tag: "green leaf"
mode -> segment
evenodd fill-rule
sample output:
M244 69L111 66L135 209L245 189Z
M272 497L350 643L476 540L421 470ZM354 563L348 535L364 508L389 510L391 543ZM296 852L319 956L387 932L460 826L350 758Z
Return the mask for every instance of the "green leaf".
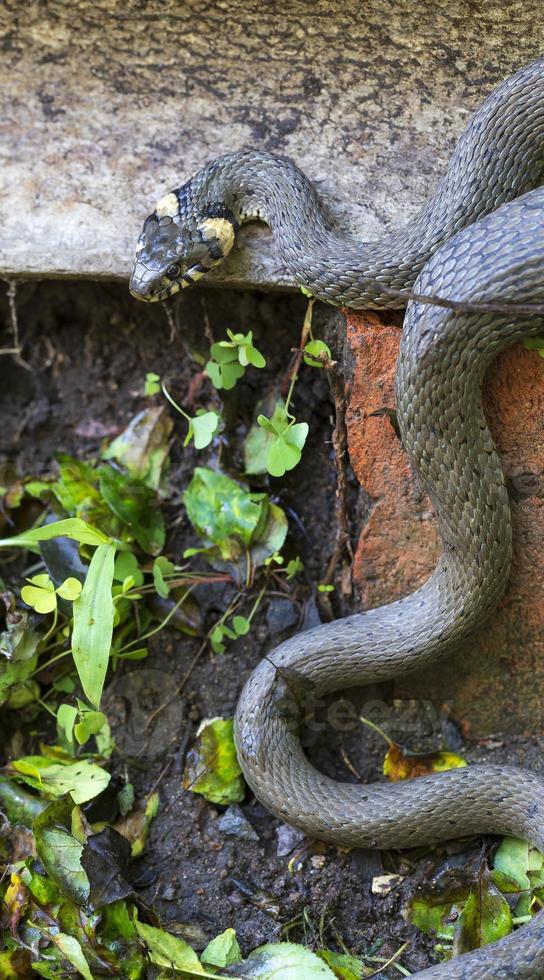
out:
M54 584L47 574L41 574L27 580L32 584L24 586L21 590L21 597L23 601L37 612L41 614L47 614L55 610L57 603L57 598Z
M80 543L95 546L111 542L108 537L79 518L70 518L49 524L10 538L0 540L0 547L15 547L34 548L42 541L60 537L67 537Z
M232 623L236 634L240 636L245 635L250 631L251 625L250 621L241 615L237 615L233 617Z
M59 466L59 477L49 485L49 489L54 495L66 512L72 516L87 519L93 523L99 523L95 519L103 509L103 506L98 488L98 480L95 470L91 465L66 454L58 454L57 459Z
M278 419L269 419L262 414L258 415L257 420L258 425L271 435L276 436L282 432L287 427L288 423L287 417L284 409L275 409L274 416L278 411Z
M259 416L258 421L260 425L274 435L269 440L266 459L266 467L271 476L282 477L285 472L294 468L300 462L301 452L307 437L309 428L307 423L298 423L292 424L286 423L284 429L277 424L265 419L263 416Z
M309 950L298 944L285 942L287 943L267 944L253 951L240 967L240 971L246 980L280 980L311 980L334 980L335 975L321 959Z
M64 957L71 963L85 980L94 980L84 954L80 942L73 936L60 932L47 933L59 949Z
M73 732L78 713L77 709L73 706L66 704L61 704L57 711L57 725L66 742L67 742L71 745L73 741Z
M304 565L302 561L298 555L296 558L289 561L286 568L286 576L287 580L291 580L295 575L304 570Z
M349 954L342 954L328 950L319 950L316 955L331 967L335 976L341 980L361 980L362 977L370 976L375 973L374 968L366 966L361 959Z
M72 602L80 596L82 589L82 585L80 581L73 577L67 577L56 590L57 593L60 597Z
M90 737L99 733L107 723L106 717L102 712L96 711L85 711L80 722L75 725L74 732L76 739L80 745L86 743Z
M140 568L136 555L133 552L127 551L117 553L114 566L114 580L123 583L129 578L133 580L134 586L139 587L144 584L144 575Z
M231 390L235 385L237 380L244 375L245 369L237 360L237 355L235 355L236 360L220 362L210 361L206 364L205 370L213 385L218 389Z
M153 927L136 920L135 925L138 933L146 945L151 962L159 966L189 972L194 972L201 976L204 972L197 955L189 944L180 938L168 933L164 930Z
M222 641L224 637L224 631L221 626L217 626L212 632L210 636L210 642L212 649L214 653L223 653L226 648Z
M456 956L496 941L510 933L512 929L512 916L508 903L495 886L487 877L482 876L479 882L472 890L463 909L456 922L453 951Z
M164 577L166 575L170 575L175 572L175 565L164 556L158 556L153 563L153 578L156 591L161 598L167 598L169 594L169 586Z
M14 825L18 824L30 828L34 819L48 806L45 802L29 792L17 783L0 778L0 808L7 817L10 823Z
M35 653L29 659L17 660L10 662L0 661L0 705L7 703L8 707L19 708L34 700L39 693L39 687L30 679L30 675L35 671L38 659Z
M103 458L107 460L114 459L126 468L130 477L140 481L153 490L159 487L168 456L170 435L174 426L165 405L148 407L132 418L125 430L114 440L103 454Z
M228 342L219 342L212 345L210 351L212 358L220 365L235 362L238 360L238 352L236 349L236 345Z
M270 503L268 508L265 523L254 537L250 547L250 556L253 567L257 568L264 564L268 558L278 552L282 547L286 539L288 528L287 518L283 510L278 505Z
M242 801L245 794L245 787L237 757L233 734L233 719L214 718L202 722L197 733L196 745L188 754L183 780L184 788L203 795L210 802L225 804Z
M81 760L69 765L52 763L40 756L27 756L13 761L10 765L10 770L18 775L31 786L51 798L55 799L70 793L74 802L78 804L87 802L99 794L108 784L111 777L107 772L98 766L86 760Z
M164 547L165 536L164 520L156 493L142 481L128 477L105 466L100 472L100 486L101 492L109 508L122 523L126 525L137 542L144 551L154 556Z
M152 396L160 391L160 376L153 372L147 372L145 378L145 383L144 392L145 396Z
M194 439L195 448L199 450L208 446L212 440L214 434L217 430L220 418L218 414L214 411L209 411L198 415L191 420Z
M228 927L225 931L213 939L206 947L201 955L201 959L204 964L221 968L230 966L242 959L241 950L237 940L235 930Z
M263 413L258 414L256 422L252 425L244 442L244 472L249 475L266 473L267 469L267 455L269 447L277 434L285 429L288 425L288 420L283 399L276 399L270 420Z
M74 620L72 640L73 657L85 695L94 706L98 708L106 675L113 632L114 609L112 590L115 550L115 546L111 544L99 546L93 555L80 597L73 604L73 614Z
M309 366L323 368L324 366L319 359L319 356L325 354L329 360L332 358L331 351L327 344L320 340L311 340L304 346L304 362Z
M426 898L420 899L416 898L410 901L409 907L410 921L422 931L443 940L452 941L454 936L455 928L453 923L447 921L450 916L452 907L452 900L447 900L440 904L433 904Z
M85 905L89 895L90 887L88 877L81 864L83 846L66 827L70 822L73 805L67 798L50 804L35 820L33 825L37 854L47 873L65 895L81 905Z
M297 447L289 444L283 437L280 436L275 438L268 451L267 456L267 470L273 477L281 477L288 471L296 467L300 461L301 453Z
M290 426L287 431L282 433L283 438L291 445L296 447L300 450L302 450L305 444L308 435L309 427L307 423L303 422L304 423L297 423Z
M529 866L529 846L527 842L517 838L505 837L497 850L493 863L495 871L499 872L518 885L521 890L530 889L530 882L528 874Z
M240 553L243 546L249 545L254 534L265 516L265 495L252 493L222 473L206 468L196 467L192 479L183 496L189 519L195 529L205 540L218 546L224 560L234 560Z
M248 362L253 366L260 369L264 368L266 365L266 361L263 355L253 346L247 346L243 348L245 352Z

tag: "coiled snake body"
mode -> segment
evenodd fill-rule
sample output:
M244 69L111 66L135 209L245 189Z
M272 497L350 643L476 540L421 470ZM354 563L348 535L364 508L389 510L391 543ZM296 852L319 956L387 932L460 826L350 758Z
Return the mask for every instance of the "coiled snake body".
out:
M310 630L283 643L250 675L239 701L236 716L236 744L246 779L261 802L279 817L313 835L339 844L378 848L402 848L478 833L522 836L544 850L544 780L529 772L501 766L473 766L398 784L362 786L335 782L313 769L300 747L296 702L288 678L303 680L317 695L386 678L418 668L451 651L490 615L504 591L511 560L510 510L501 467L481 408L481 383L486 367L501 348L544 329L543 317L465 312L412 302L407 307L397 371L397 408L403 444L433 501L444 550L434 573L423 587L400 601ZM288 269L317 297L335 305L382 308L401 305L399 298L380 291L380 286L448 297L465 304L544 302L544 145L544 59L538 60L503 83L485 102L466 127L438 191L410 227L375 244L363 245L334 231L310 182L291 162L252 150L222 157L205 167L188 184L165 197L144 224L131 283L132 294L146 301L165 298L221 260L233 245L239 222L258 216L270 224ZM424 971L425 978L544 978L544 912L500 942Z

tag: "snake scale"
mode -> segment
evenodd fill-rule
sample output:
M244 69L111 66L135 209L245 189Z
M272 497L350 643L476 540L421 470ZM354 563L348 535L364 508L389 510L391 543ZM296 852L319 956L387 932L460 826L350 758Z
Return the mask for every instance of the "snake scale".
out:
M507 344L544 330L543 317L481 312L462 312L410 301L405 316L396 382L398 418L403 445L433 502L444 551L433 574L423 587L400 601L312 629L283 643L251 674L238 703L235 725L237 749L246 779L260 801L277 816L313 836L346 846L402 848L480 833L520 836L544 850L544 781L532 772L504 766L477 765L397 784L365 786L335 782L314 769L301 749L294 681L310 686L316 695L388 678L423 666L448 653L491 615L504 591L512 556L510 512L501 466L481 408L481 383L488 364ZM375 243L362 244L335 229L311 183L291 161L255 150L232 153L211 162L182 187L166 195L146 221L139 240L130 287L133 296L148 301L162 300L202 276L232 249L240 223L258 217L270 225L286 267L313 295L330 304L355 308L399 307L403 301L379 287L443 296L465 303L543 303L544 293L544 57L502 82L467 124L436 193L408 227ZM425 978L544 978L544 915L543 911L519 931L494 944L423 971Z

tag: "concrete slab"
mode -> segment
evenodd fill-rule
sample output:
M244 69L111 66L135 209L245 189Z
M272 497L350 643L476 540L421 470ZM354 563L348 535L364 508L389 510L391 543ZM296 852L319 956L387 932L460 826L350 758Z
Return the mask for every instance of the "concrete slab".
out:
M140 223L163 192L182 183L210 158L233 149L257 146L290 156L316 181L335 214L365 241L380 236L384 230L409 220L436 183L469 114L501 79L542 52L544 37L544 7L540 0L491 0L482 5L455 0L443 5L429 0L369 0L360 3L331 0L289 0L279 3L256 0L149 0L92 0L7 0L0 9L0 33L3 63L0 102L1 159L0 275L127 278ZM248 245L205 281L240 286L292 286L266 230L249 231Z

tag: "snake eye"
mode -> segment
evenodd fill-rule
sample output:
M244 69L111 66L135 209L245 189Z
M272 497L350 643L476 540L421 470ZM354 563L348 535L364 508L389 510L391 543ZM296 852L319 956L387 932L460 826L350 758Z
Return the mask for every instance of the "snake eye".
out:
M178 264L173 264L168 267L165 273L166 277L171 280L175 280L179 276L180 268Z

